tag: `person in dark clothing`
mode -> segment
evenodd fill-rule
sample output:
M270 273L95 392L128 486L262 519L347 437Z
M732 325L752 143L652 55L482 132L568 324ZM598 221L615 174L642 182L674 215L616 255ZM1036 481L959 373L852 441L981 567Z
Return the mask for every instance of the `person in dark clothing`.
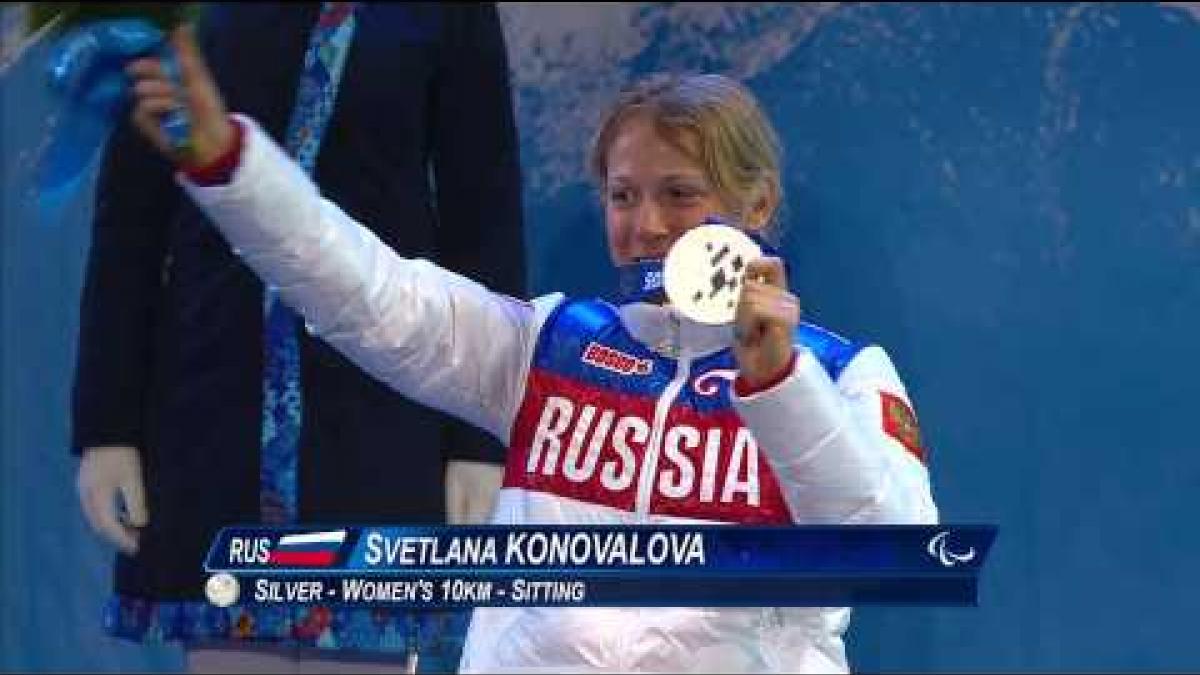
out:
M226 524L264 521L260 479L264 351L264 287L178 188L171 167L141 138L124 115L107 144L97 186L93 235L83 290L71 444L81 460L78 488L89 523L123 549L115 564L115 592L105 611L105 629L121 638L181 640L188 647L242 640L279 646L395 653L424 669L454 669L468 617L463 612L419 612L321 607L268 611L252 605L217 608L204 601L202 560L217 530ZM519 159L503 34L494 4L360 4L332 114L320 146L314 177L321 190L403 256L424 257L515 297L526 292ZM481 510L497 487L504 449L494 438L393 393L298 325L302 416L296 468L295 519L304 523L446 523L448 488L452 511ZM208 6L199 24L202 48L228 101L259 119L272 138L283 141L310 37L321 4L229 3ZM117 494L124 500L124 516L112 505Z

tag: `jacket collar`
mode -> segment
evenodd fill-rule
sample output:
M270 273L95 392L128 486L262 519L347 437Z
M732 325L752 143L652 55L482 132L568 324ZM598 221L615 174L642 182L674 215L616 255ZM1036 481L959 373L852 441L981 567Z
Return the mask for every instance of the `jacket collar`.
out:
M732 329L730 325L715 326L699 323L685 317L674 307L643 302L633 302L621 305L618 309L622 322L633 337L658 353L671 358L682 356L699 357L727 348L732 344Z

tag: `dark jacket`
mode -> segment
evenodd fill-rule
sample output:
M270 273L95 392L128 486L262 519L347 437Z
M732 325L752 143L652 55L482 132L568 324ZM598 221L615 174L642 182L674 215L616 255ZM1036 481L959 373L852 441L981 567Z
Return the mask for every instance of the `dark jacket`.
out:
M82 301L72 440L75 451L100 444L131 444L141 449L150 520L136 557L118 556L117 589L122 595L163 600L202 599L202 559L216 530L224 524L258 522L263 304L263 286L177 187L171 168L135 133L124 114L106 150L97 188L94 228ZM403 256L428 258L505 293L521 296L525 289L518 152L502 33L493 4L370 4L361 8L334 110L321 147L315 177L323 192ZM504 453L497 440L414 403L370 378L330 347L300 330L304 420L299 461L299 519L306 523L424 523L444 521L444 462L447 456L501 462ZM233 3L210 6L201 25L202 46L230 110L255 117L281 145L292 109L303 56L320 5Z

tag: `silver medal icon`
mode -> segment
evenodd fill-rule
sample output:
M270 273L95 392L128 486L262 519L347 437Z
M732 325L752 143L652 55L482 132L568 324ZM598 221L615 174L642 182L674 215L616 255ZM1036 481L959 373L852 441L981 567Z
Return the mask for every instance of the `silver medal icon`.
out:
M232 574L221 572L209 577L205 585L205 593L210 603L218 607L228 607L236 603L240 592L238 580Z
M733 322L747 264L763 255L760 246L742 231L731 225L699 225L688 231L675 242L664 260L664 286L669 301L686 317L700 323L712 325L725 325Z

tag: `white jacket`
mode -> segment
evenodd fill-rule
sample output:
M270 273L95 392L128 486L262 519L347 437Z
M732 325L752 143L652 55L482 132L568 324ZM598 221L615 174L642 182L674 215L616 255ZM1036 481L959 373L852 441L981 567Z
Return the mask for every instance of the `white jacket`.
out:
M607 338L585 337L583 341L604 343L584 356L580 389L554 365L580 362L580 352L563 359L577 335L556 323L565 298L557 293L528 302L501 296L424 260L403 259L321 195L307 176L248 118L240 117L247 131L240 163L228 185L199 187L179 178L185 189L220 228L235 251L305 319L308 327L376 377L412 399L461 417L510 444L509 461L491 522L576 524L752 522L929 524L937 521L926 469L911 436L895 433L894 405L911 414L906 392L886 353L877 346L839 351L847 357L838 365L801 340L794 370L777 386L744 398L730 391L729 329L690 323L669 307L635 304L610 309ZM849 608L555 608L477 608L463 653L462 671L847 671L843 641ZM403 438L379 452L404 452Z

